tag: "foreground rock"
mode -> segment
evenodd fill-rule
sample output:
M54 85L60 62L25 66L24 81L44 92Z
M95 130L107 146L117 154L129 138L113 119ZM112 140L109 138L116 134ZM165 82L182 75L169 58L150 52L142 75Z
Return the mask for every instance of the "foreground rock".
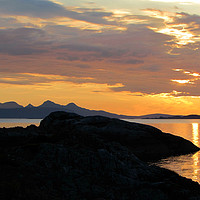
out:
M166 157L178 155L186 154L198 151L200 149L189 141L177 136L168 133L164 133L160 130L154 127L147 125L135 123L128 122L117 119L108 118L100 116L84 117L78 115L73 113L58 112L54 112L45 118L41 123L39 128L43 134L48 135L53 135L56 137L63 135L64 137L69 134L78 135L81 137L86 138L86 134L93 137L99 137L105 142L117 142L126 147L139 158L145 161L149 161L156 160Z
M97 199L116 200L137 200L200 199L200 188L199 184L182 177L171 171L154 166L149 166L138 158L145 160L159 158L165 156L192 152L198 149L191 143L178 137L163 133L159 130L150 126L126 122L115 119L111 119L103 117L82 117L76 114L60 112L56 112L51 114L42 121L39 127L32 126L25 128L0 129L1 149L0 159L1 163L0 168L1 173L0 186L1 199L8 199L23 200L27 199L34 200L38 199L45 200L49 199L62 200L93 200Z

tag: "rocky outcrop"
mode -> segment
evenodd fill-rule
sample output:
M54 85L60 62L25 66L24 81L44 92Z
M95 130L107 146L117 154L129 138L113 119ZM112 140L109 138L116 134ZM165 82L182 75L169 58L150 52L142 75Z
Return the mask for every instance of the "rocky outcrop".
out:
M41 121L39 128L41 131L47 135L53 135L58 136L58 132L62 135L71 134L71 133L85 137L85 134L90 135L94 135L99 137L106 142L117 142L124 146L125 146L141 159L147 161L157 160L166 157L190 153L195 152L200 149L194 145L189 141L177 136L168 133L164 133L160 130L154 127L147 125L129 122L113 118L109 118L100 116L83 117L74 113L58 112L54 112Z
M140 159L146 160L148 155L154 160L153 154L160 148L162 153L157 154L156 158L170 155L185 153L187 151L182 149L183 144L189 152L199 149L189 142L181 138L166 134L155 128L150 126L126 122L119 120L96 116L97 117L84 117L71 113L59 112L55 112L46 117L41 123L39 127L34 126L30 126L24 129L20 128L0 129L1 152L0 157L1 162L0 169L1 173L0 186L1 199L29 200L45 200L49 199L62 200L126 200L147 200L196 199L200 199L200 188L199 184L180 176L174 172L154 166L150 166ZM173 151L168 149L173 146ZM179 145L179 149L174 148Z

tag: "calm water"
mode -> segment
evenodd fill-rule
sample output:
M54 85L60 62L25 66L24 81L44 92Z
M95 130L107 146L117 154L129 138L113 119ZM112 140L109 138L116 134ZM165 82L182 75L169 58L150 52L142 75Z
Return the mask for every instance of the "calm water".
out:
M171 134L177 135L189 140L199 147L200 147L200 119L168 119L143 119L141 120L127 120L129 121L147 124L151 125L160 129L164 132L173 133ZM183 176L191 179L200 183L200 152L195 153L197 154L191 154L182 156L172 157L166 159L162 159L162 160L156 163L156 165L172 170Z
M9 127L15 127L17 126L26 127L32 124L39 125L39 124L41 120L42 119L0 119L0 128L4 127L8 128Z
M139 119L132 119L134 120L129 120L127 121L135 122L152 125L160 129L164 132L172 133L172 134L180 136L191 141L196 145L200 147L200 120L196 119L184 119L180 120L176 119L143 119L137 120ZM155 164L156 165L170 169L180 174L181 175L199 182L200 184L200 152L197 152L199 153L187 155L175 157L164 159ZM11 127L20 126L25 127L31 124L39 125L41 119L0 119L0 127Z

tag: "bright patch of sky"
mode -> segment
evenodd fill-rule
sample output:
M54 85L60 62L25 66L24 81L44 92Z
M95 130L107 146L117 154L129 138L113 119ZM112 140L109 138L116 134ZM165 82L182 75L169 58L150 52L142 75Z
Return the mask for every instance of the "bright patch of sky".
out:
M181 0L151 0L149 1L162 2L168 2L179 3L184 4L197 3L198 4L199 3L200 4L199 0L189 0L185 1Z
M93 1L87 0L78 0L74 1L64 0L57 0L53 2L59 2L66 6L70 6L97 7L101 7L112 10L114 9L125 10L131 11L134 14L141 14L141 10L144 9L150 8L159 9L165 11L169 11L186 12L192 14L199 14L200 6L200 1L198 0L188 0L184 1L180 0L122 0L97 0Z

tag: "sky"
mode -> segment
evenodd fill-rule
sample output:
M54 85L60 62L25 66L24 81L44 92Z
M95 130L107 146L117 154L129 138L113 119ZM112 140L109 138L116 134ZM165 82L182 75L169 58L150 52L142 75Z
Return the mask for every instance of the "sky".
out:
M98 0L94 1L90 0L0 0L0 102L15 101L24 106L30 103L37 106L47 99L63 105L73 102L82 107L99 110L104 110L120 114L137 115L155 113L178 114L200 114L200 12L200 0Z

